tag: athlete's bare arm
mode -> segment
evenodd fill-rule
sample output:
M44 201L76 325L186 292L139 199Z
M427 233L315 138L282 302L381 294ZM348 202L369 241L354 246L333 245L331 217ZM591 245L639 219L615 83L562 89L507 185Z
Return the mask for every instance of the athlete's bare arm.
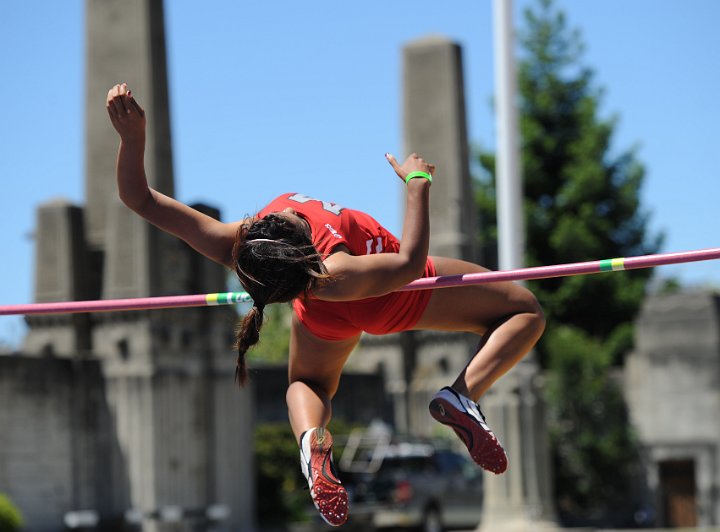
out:
M422 178L410 179L407 185L406 207L399 253L383 253L370 255L354 256L343 250L334 253L323 262L335 281L315 291L314 295L322 300L335 301L355 300L387 294L422 276L426 265L429 242L429 194L430 182ZM398 164L394 157L388 155L388 160L400 178L404 180L409 173L416 171L434 173L435 167L413 153L402 165Z
M231 252L237 231L241 222L225 224L149 187L147 181L144 165L146 122L144 111L134 98L125 84L119 84L110 89L107 96L106 107L111 121L121 138L117 161L117 180L119 196L126 205L149 222L183 240L200 253L215 261L227 266L231 267Z

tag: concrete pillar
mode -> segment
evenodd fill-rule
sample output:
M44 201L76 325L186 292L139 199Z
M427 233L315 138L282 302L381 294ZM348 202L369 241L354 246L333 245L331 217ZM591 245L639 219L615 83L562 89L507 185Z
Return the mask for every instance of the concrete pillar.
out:
M476 217L470 178L466 123L461 49L458 44L439 36L430 36L410 42L403 49L403 146L404 156L415 151L437 166L436 178L433 182L430 205L430 241L429 254L477 261L476 230ZM415 332L405 332L398 339L398 353L402 360L399 374L389 376L394 379L395 419L399 430L421 434L427 431L427 405L422 405L432 392L421 388L427 384L412 384L423 364L418 357L426 338ZM467 350L464 341L450 347L450 357L464 364L467 358ZM446 379L455 378L447 373Z
M145 108L148 120L146 155L146 169L150 185L168 195L174 194L168 95L163 5L162 0L86 0L86 29L87 35L86 58L86 223L88 240L92 248L101 248L104 243L108 212L108 201L117 196L115 181L115 157L119 138L108 120L104 104L108 89L116 83L127 82Z
M403 52L403 102L404 150L406 154L417 152L437 166L437 179L433 181L430 208L431 233L430 254L476 261L477 255L476 236L477 232L476 211L470 178L461 49L459 45L443 37L432 36L414 41L405 46Z
M82 279L85 274L85 265L84 232L82 222L83 209L62 199L48 201L38 207L36 221L35 302L49 302L81 299L84 295Z
M64 199L47 201L38 208L36 225L35 302L52 302L88 299L89 294L86 280L89 275L83 225L83 208L72 205ZM26 320L30 330L24 341L24 351L29 354L52 355L66 355L87 352L90 348L90 327L88 315L73 315L45 316L28 316Z
M510 532L549 531L558 529L552 501L552 473L550 465L544 406L541 396L541 385L535 363L526 361L517 366L495 384L491 390L481 399L481 406L490 424L506 450L509 461L508 471L498 476L487 474L485 480L485 495L483 517L477 530Z
M231 308L199 309L94 314L93 340L96 354L103 360L103 370L108 383L108 402L117 422L117 436L127 466L130 501L134 508L146 513L168 506L197 509L221 502L229 507L232 517L225 524L227 530L253 530L251 471L246 467L252 456L252 417L247 393L234 389L230 338L235 316ZM148 224L118 201L115 180L115 156L119 139L107 118L103 98L114 83L127 82L145 109L148 121L145 167L150 186L171 197L174 193L163 11L162 0L87 0L87 208L86 219L87 237L96 265L102 265L102 297L107 299L197 293L196 290L222 291L226 284L224 269L198 256L186 244ZM232 402L233 415L219 418L220 398ZM145 532L167 529L149 521L144 524ZM214 208L203 206L203 211L219 216Z
M428 37L411 43L404 48L404 119L406 152L415 151L437 164L438 179L433 182L431 205L431 234L430 253L478 262L476 236L477 232L476 211L469 169L461 49L459 45L441 37ZM483 530L504 531L556 529L551 501L550 470L544 419L544 410L538 388L538 368L530 359L522 363L497 383L483 401L489 422L498 433L509 455L510 468L503 476L487 479ZM467 360L467 343L459 341L451 356Z
M129 209L116 198L111 198L108 204L108 210L102 295L104 299L187 294L191 284L191 256L194 252L178 239L152 226ZM221 278L215 291L220 291L226 282Z

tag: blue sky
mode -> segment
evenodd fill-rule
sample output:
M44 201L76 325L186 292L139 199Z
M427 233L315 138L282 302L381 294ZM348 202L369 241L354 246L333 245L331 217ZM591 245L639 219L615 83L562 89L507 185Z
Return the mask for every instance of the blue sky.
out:
M204 201L220 208L226 221L250 213L278 193L294 190L368 211L394 231L399 231L401 203L392 173L382 156L387 150L401 157L401 48L410 41L433 33L448 36L463 47L470 142L492 147L495 128L490 103L493 92L492 4L489 0L361 2L237 2L222 0L204 3L175 0L165 2L176 191L182 201ZM720 3L715 0L557 0L573 27L579 28L587 47L583 62L596 71L596 85L605 89L602 117L618 116L615 150L638 146L638 157L648 170L642 203L651 215L651 229L667 233L663 251L679 251L720 246L717 209L720 181L717 159L720 148L720 31ZM35 206L58 196L84 204L84 1L5 0L0 21L0 180L0 242L5 260L0 261L0 305L33 301L33 241ZM720 286L720 263L715 261L662 268L660 276L676 276L689 285ZM0 318L0 344L19 345L25 332L21 317ZM535 0L515 0L516 24L521 25L520 11Z

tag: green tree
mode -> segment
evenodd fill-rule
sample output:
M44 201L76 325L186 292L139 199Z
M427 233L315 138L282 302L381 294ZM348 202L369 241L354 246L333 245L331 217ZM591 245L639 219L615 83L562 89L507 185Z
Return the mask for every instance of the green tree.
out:
M546 392L549 408L549 433L555 457L556 502L561 517L575 520L582 518L581 524L601 524L607 526L627 526L638 502L633 496L635 479L639 478L639 460L622 392L613 371L612 359L617 347L610 342L604 342L571 325L557 324L546 340L546 348L551 354L551 370L548 374Z
M262 525L277 524L305 520L305 510L309 496L303 489L304 485L299 463L299 451L289 423L263 423L256 428L254 436L254 461L256 468L256 493L260 495L256 499L258 520Z
M289 353L290 322L292 312L290 304L273 304L266 307L264 312L265 316L259 342L248 351L247 355L250 362L254 360L272 363L284 363L288 361ZM242 292L244 289L235 275L231 273L228 278L228 291ZM240 318L251 309L251 303L241 303L236 306L236 310Z
M527 240L526 261L528 266L545 265L656 253L662 238L647 234L647 215L640 205L640 192L645 172L633 148L614 154L612 143L617 118L603 119L598 115L603 92L594 86L594 71L580 63L583 47L579 31L569 29L564 13L556 9L552 0L538 0L537 8L526 9L521 36L521 57L519 62L520 118ZM550 375L549 400L556 465L556 493L560 512L587 514L609 508L617 499L607 491L610 486L618 496L629 495L634 459L633 440L620 390L611 379L611 370L632 346L632 322L643 299L650 270L638 270L630 272L569 277L529 282L528 287L539 297L548 318L547 332L536 349L540 360ZM491 153L478 154L482 173L477 194L483 248L488 265L496 268L495 156Z
M16 532L20 530L23 524L22 516L19 511L11 501L4 494L0 493L0 532Z
M273 304L265 308L265 316L259 342L248 351L248 357L250 361L255 360L260 360L266 362L283 363L288 362L289 352L290 323L292 310L289 304Z

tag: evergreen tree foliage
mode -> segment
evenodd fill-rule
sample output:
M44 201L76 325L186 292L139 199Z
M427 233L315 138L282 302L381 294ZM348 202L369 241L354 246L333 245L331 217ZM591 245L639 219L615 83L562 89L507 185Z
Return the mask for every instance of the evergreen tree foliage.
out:
M545 265L656 253L661 240L647 235L647 215L641 208L639 195L645 171L632 148L615 156L610 151L616 119L600 119L598 111L602 93L593 86L593 71L579 64L582 47L579 34L568 30L564 13L555 11L552 0L539 0L539 14L529 9L525 14L525 29L521 43L524 54L519 64L520 114L522 144L528 266ZM612 334L617 324L633 320L642 299L650 270L640 270L627 273L552 279L533 282L528 285L538 295L551 319L576 326L596 337L606 337ZM494 154L484 153L479 158L487 176L481 181L478 200L486 262L491 267L496 266L497 237L495 203ZM617 347L627 349L629 343Z
M538 0L537 7L525 10L518 69L527 266L546 265L657 253L662 238L648 234L646 212L641 208L640 193L645 173L634 148L614 155L612 143L616 120L599 117L602 91L594 86L594 71L580 63L583 47L579 32L569 29L564 13L556 9L552 0ZM527 284L542 303L548 319L547 331L536 349L540 362L549 371L549 407L552 425L550 431L556 459L556 494L560 513L576 514L602 511L616 502L616 497L629 496L632 471L636 456L621 391L611 378L611 370L632 347L632 322L642 301L651 272L647 270L632 271L534 281ZM478 158L484 174L478 184L477 200L485 262L490 267L496 267L495 155L481 152Z
M613 371L612 358L616 348L612 342L602 342L574 326L558 324L547 337L546 348L551 354L551 370L547 378L546 395L549 407L549 434L553 447L555 462L556 503L560 516L568 525L631 526L633 515L639 504L634 483L640 478L641 471L639 459L622 392Z

